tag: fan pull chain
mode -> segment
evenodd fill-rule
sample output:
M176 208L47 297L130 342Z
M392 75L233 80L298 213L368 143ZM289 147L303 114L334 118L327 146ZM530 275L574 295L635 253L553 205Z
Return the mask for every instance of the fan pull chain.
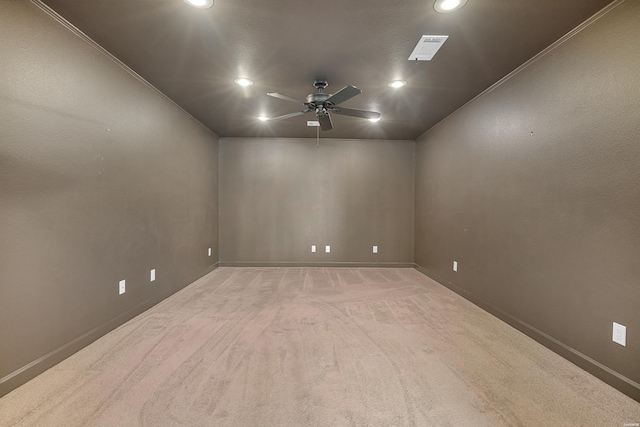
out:
M320 128L318 127L316 127L317 133L316 131L317 135L317 143L316 147L319 148L319 132Z

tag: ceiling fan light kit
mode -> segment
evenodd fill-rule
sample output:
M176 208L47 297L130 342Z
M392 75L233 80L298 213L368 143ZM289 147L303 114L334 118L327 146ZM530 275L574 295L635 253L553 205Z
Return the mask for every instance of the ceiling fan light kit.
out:
M272 97L291 102L304 105L306 109L270 119L271 121L287 119L311 112L315 112L321 130L325 131L333 129L333 125L330 113L334 113L354 117L378 121L382 115L379 112L348 108L337 106L340 104L363 92L356 87L351 85L346 86L334 94L326 93L324 91L328 85L327 80L314 80L314 86L319 92L309 94L304 101L274 92L266 94Z

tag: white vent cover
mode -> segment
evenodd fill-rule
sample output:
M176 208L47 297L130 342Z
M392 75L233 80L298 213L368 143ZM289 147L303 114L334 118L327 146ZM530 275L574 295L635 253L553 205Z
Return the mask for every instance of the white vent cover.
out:
M429 35L423 35L416 46L408 59L411 60L430 61L436 53L442 46L449 36Z
M319 121L307 121L307 126L310 127L319 127L320 125Z

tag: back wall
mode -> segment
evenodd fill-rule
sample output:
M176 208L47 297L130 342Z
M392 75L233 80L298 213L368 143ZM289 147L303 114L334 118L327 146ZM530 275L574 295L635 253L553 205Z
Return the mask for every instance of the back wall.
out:
M321 139L317 148L315 139L220 138L220 265L274 264L379 265L413 266L414 173L414 141ZM318 252L312 254L310 245L317 245ZM378 254L371 253L373 245L378 245ZM330 254L323 251L326 244L331 246Z

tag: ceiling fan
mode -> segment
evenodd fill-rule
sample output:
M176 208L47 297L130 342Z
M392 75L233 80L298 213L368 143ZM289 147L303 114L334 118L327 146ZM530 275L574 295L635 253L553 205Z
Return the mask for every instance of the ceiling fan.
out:
M297 99L273 92L266 95L280 99L304 105L307 108L304 110L269 119L270 121L285 119L305 114L314 111L319 122L320 128L324 131L334 129L329 112L355 117L376 120L382 116L379 112L348 108L337 106L341 103L363 92L356 87L349 85L343 88L334 94L325 93L324 90L328 85L327 80L315 80L314 85L319 92L310 94L306 97L306 101Z

